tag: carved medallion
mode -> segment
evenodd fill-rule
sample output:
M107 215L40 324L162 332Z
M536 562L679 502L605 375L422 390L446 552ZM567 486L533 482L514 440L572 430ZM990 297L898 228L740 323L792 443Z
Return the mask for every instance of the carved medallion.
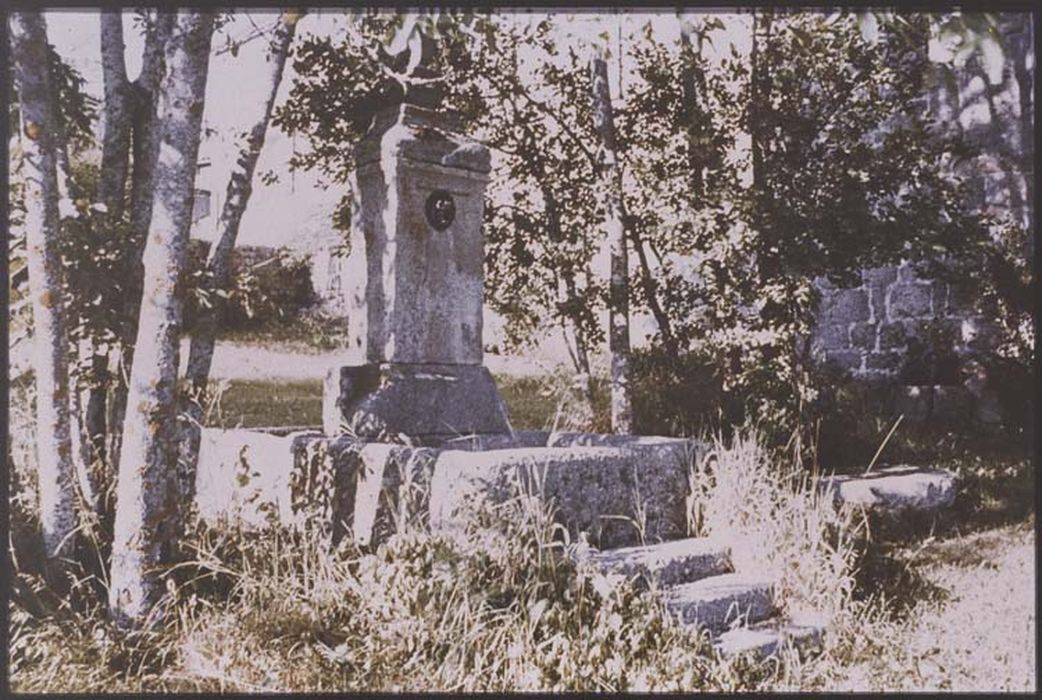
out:
M456 212L455 204L451 195L443 190L434 190L426 200L425 212L428 223L437 231L444 231L453 223Z

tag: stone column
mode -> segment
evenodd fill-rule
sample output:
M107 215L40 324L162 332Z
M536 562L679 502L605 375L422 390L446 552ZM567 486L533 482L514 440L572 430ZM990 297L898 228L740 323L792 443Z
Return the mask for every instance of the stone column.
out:
M400 435L430 439L510 431L506 411L489 371L482 366L483 249L483 198L490 168L488 149L456 135L453 116L409 101L407 92L404 101L379 113L369 133L357 147L353 189L351 275L356 286L350 318L352 341L363 353L368 364L342 367L329 372L324 390L323 422L326 434L349 433L367 439L392 439Z

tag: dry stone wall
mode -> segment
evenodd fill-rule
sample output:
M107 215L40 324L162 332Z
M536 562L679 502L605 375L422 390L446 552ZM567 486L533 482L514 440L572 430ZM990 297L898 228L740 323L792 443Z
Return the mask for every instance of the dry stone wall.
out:
M906 384L952 384L958 382L957 360L977 351L987 350L996 340L987 310L979 308L969 293L945 282L919 277L911 265L863 270L860 286L841 289L822 281L818 286L823 294L819 320L811 341L816 358L839 367L860 378L894 380ZM973 188L973 204L984 211L1028 225L1034 220L1035 205L1032 192L1034 152L1033 133L1033 41L1030 15L1023 13L1001 14L998 25L1005 54L999 71L975 55L956 71L957 94L941 85L927 100L941 127L957 132L979 149L979 155L963 165Z

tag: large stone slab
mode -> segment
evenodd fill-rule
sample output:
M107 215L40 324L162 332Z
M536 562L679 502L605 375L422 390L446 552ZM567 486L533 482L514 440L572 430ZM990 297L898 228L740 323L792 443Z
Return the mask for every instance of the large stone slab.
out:
M584 531L593 545L602 549L656 542L684 537L687 530L686 498L689 490L687 477L688 465L675 448L632 445L623 447L550 447L495 450L480 452L457 450L442 451L437 458L431 483L431 527L449 530L458 525L470 506L482 503L501 503L520 493L535 493L555 508L557 520L567 527L574 538Z
M862 507L882 511L930 511L948 507L954 502L956 491L956 478L954 474L945 470L929 469L905 465L878 469L865 475L840 475L822 478L818 484L824 493L831 493L837 503Z
M746 625L762 621L771 617L775 612L773 584L757 577L738 573L732 573L711 577L665 589L660 595L669 610L679 617L683 624L707 629L714 634L719 634L733 625Z
M570 529L574 539L585 531L591 543L603 549L681 539L687 534L688 465L699 444L686 440L590 436L590 442L618 442L617 446L503 447L516 444L548 443L549 434L534 432L458 441L465 449L445 449L363 440L348 435L328 436L312 431L282 435L271 431L205 429L203 435L197 478L197 502L200 515L209 522L237 519L245 527L263 527L273 522L296 526L311 522L337 541L348 535L360 544L374 545L401 526L404 519L440 530L451 530L466 518L468 503L500 503L519 492L538 493L555 509L558 520ZM653 563L657 549L635 554L653 568L676 568L668 561ZM579 434L556 439L586 441Z
M473 434L502 434L510 432L506 409L489 371L485 367L468 365L384 364L343 367L331 370L327 376L323 397L323 429L329 435L347 433L359 438L392 440L401 435L419 439L439 436L448 438Z
M229 430L203 429L196 474L196 508L200 517L211 523L237 521L247 527L262 527L274 521L289 524L298 521L294 508L293 477L296 460L310 442L323 439L316 431L282 434L278 431L235 429Z

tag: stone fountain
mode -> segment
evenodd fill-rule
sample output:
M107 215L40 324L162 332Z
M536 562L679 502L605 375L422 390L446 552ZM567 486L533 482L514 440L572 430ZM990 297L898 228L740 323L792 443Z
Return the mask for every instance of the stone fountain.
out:
M482 325L484 241L482 229L484 194L491 170L488 149L460 135L458 119L441 105L442 88L432 68L433 41L415 30L407 50L387 63L403 69L395 97L377 111L371 127L354 151L352 246L345 277L355 285L349 301L350 343L365 363L331 369L324 384L322 430L290 431L276 429L204 430L197 480L198 508L204 519L232 518L259 525L273 518L292 523L320 511L336 538L346 535L370 544L392 531L403 485L418 485L425 493L422 516L434 527L450 527L466 502L476 497L499 499L517 479L540 484L541 495L553 501L558 517L576 536L582 531L597 546L671 540L686 535L687 471L700 445L677 438L512 430L493 377L483 365Z

